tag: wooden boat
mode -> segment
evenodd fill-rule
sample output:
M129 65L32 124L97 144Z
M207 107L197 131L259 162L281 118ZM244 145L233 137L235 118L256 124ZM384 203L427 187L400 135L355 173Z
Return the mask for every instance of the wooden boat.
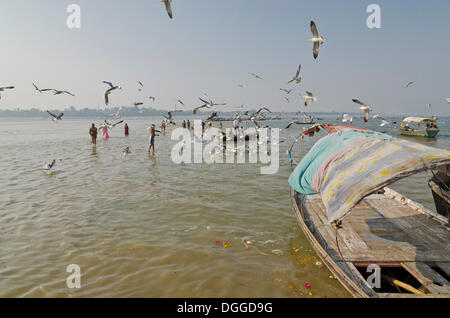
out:
M299 224L311 244L323 262L352 296L364 298L405 297L450 297L450 230L446 218L408 199L389 188L385 188L383 192L366 197L343 222L342 228L337 230L334 225L328 224L326 210L319 195L305 196L291 190L291 201ZM366 279L372 273L367 273L367 266L375 264L381 268L381 289L373 288Z
M437 128L435 120L430 118L413 117L409 117L404 119L399 130L401 135L410 136L415 136L429 138L435 138L438 134L440 130ZM409 123L413 123L418 124L416 128L409 127ZM427 127L422 129L420 127L421 122L427 124Z
M429 185L431 189L437 212L442 215L448 219L448 222L450 225L450 179L447 175L442 172L437 172L429 181Z
M427 298L450 297L450 227L448 217L430 210L387 187L395 181L423 170L443 167L448 170L450 151L434 148L395 138L389 139L365 128L340 125L317 124L299 134L312 136L324 129L329 135L320 139L303 159L288 179L291 189L290 199L300 227L323 262L353 297L368 298L422 297Z

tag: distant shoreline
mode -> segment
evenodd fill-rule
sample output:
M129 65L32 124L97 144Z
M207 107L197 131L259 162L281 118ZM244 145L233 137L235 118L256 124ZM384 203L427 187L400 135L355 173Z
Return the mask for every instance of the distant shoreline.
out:
M104 118L116 112L120 108L116 107L115 108L105 109L103 110L86 108L82 109L69 108L62 110L49 109L49 111L56 113L64 113L65 117L76 118ZM31 109L0 110L0 118L46 118L49 116L46 110L42 110L34 108ZM167 114L168 110L161 110L150 108L145 108L141 110L137 109L134 107L124 107L121 113L122 117L139 117L160 116L163 114ZM333 116L340 116L344 113L355 116L362 115L358 112L306 112L307 114L315 116L322 116L326 115ZM200 112L195 115L189 110L183 110L183 112L173 113L173 116L179 117L184 116L199 117L205 115L209 115L213 112ZM227 117L236 115L239 111L216 111L220 117ZM290 116L300 116L300 112L274 112L273 115ZM381 114L387 117L403 117L407 114ZM438 115L436 116L445 118L450 116ZM249 110L250 113L257 110Z

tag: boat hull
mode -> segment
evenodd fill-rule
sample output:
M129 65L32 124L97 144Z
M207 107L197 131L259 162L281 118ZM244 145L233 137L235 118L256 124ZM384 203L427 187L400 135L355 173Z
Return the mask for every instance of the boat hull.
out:
M408 136L412 136L428 138L436 138L440 130L438 129L433 128L421 130L416 130L412 129L408 130L401 128L403 129L399 129L400 134L403 135Z
M450 245L450 232L444 217L397 193L386 187L383 193L371 195L358 204L338 229L327 221L327 215L319 195L304 196L291 189L291 201L300 227L318 255L332 273L353 297L362 298L417 298L450 298ZM371 265L379 266L382 279L382 288L375 288L369 284L369 278L363 276ZM392 284L402 284L411 290L406 290ZM391 273L402 273L397 276L393 277Z

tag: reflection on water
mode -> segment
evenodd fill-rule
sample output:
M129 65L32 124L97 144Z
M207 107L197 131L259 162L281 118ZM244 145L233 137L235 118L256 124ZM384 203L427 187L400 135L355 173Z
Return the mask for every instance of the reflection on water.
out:
M125 139L121 126L113 129L107 142L99 139L96 147L91 145L87 130L93 120L66 119L57 125L42 119L0 120L0 137L3 147L0 157L0 205L0 297L312 297L348 297L347 293L321 264L299 228L290 204L287 180L292 169L285 153L299 132L296 128L280 131L281 138L291 138L280 145L280 169L276 175L260 175L260 164L176 165L172 163L170 132L156 138L156 156L147 155L148 124L159 123L159 118L127 119L132 135ZM392 188L433 208L432 196L426 183L430 176L424 173L399 182ZM81 268L81 290L71 290L66 287L66 266L77 263ZM418 140L433 146L450 149L450 138L442 137L435 140ZM58 158L54 171L49 174L41 169L43 163ZM448 122L440 124L443 136L450 136ZM273 127L285 127L287 121L267 122ZM306 140L302 145L302 154L306 153L311 146ZM299 145L294 148L293 156L299 161ZM122 150L129 146L132 152L124 157Z

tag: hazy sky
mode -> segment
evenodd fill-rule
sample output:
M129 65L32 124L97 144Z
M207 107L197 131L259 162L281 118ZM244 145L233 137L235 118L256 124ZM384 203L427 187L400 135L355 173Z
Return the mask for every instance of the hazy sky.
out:
M375 112L405 114L450 115L450 105L444 100L450 97L450 0L422 1L387 1L225 0L173 0L174 20L170 20L160 0L16 0L0 2L0 33L2 41L0 52L0 86L15 85L15 90L2 93L0 109L22 108L61 109L69 106L94 108L104 107L103 93L107 87L101 81L106 80L122 85L124 89L111 95L111 106L128 105L143 100L148 107L172 109L176 99L183 100L189 109L199 105L198 97L205 93L216 102L229 104L219 110L232 109L243 104L247 107L267 106L276 111L360 111L350 99L357 98L373 106ZM318 61L312 58L312 45L307 40L312 37L309 26L313 19L326 43L321 47ZM374 2L381 7L381 29L369 29L366 24L367 16L366 7ZM81 6L81 29L69 29L66 24L68 5L73 3ZM68 89L77 97L38 94L32 86L32 81L42 88ZM306 90L313 92L319 100L305 109L300 94ZM301 85L285 84L295 73L299 63L303 68ZM291 103L286 102L280 88L296 88L289 96ZM247 72L258 73L264 80L253 79ZM143 92L138 92L138 80L146 86ZM147 98L153 94L158 101L154 104ZM404 88L409 81L416 82L410 88ZM239 88L237 84L249 84L245 89ZM431 111L425 107L428 103L432 104Z

